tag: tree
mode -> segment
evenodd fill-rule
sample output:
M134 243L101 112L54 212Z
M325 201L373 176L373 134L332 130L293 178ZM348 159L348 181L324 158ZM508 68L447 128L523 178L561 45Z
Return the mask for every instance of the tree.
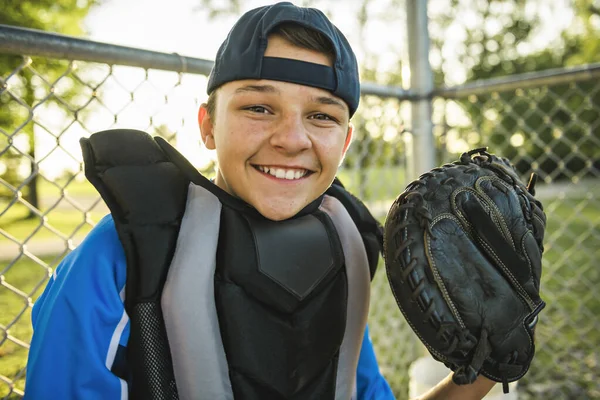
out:
M30 65L22 55L0 54L0 83L8 85L0 89L0 153L5 168L0 169L0 182L19 187L19 181L27 182L25 194L26 198L34 207L39 208L39 202L37 190L38 176L36 162L33 112L31 111L43 97L48 96L47 103L55 103L62 107L68 107L68 101L77 95L80 82L67 76L60 77L67 71L69 63L64 61L33 57ZM0 24L10 25L76 36L80 36L84 33L83 20L92 6L96 5L100 0L0 0ZM61 93L60 97L52 93L51 88L58 77L69 82ZM25 162L29 164L29 176L24 179L18 173ZM21 136L27 137L27 145L20 148L14 146L15 141ZM12 191L8 191L9 197L15 195Z
M473 147L486 145L498 150L505 156L515 161L521 174L533 169L549 180L586 176L593 173L593 167L588 161L600 159L600 133L587 131L599 117L600 95L592 83L588 81L576 84L565 84L479 96L475 99L462 99L457 101L466 112L471 123L451 128L461 136L477 134L478 140L468 143ZM457 34L462 34L464 39L461 45L454 48L455 57L439 63L436 76L437 85L453 81L452 72L458 64L466 66L465 79L470 81L551 69L600 61L600 30L598 26L599 10L584 0L578 0L571 5L576 29L568 28L561 32L557 39L536 50L532 44L541 36L540 29L544 24L533 10L548 6L548 2L537 1L519 2L512 0L480 1L454 0L452 12L432 18L432 35L433 51L438 57L447 44L440 32L447 32L458 21L469 20L459 26ZM465 15L476 16L469 19Z

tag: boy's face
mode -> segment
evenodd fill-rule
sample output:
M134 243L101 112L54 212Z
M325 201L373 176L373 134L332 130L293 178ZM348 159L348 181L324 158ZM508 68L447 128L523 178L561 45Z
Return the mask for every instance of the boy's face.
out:
M293 216L327 190L334 178L338 168L350 142L352 130L349 121L349 112L346 103L326 90L284 82L268 80L243 80L226 83L218 89L214 120L207 114L205 104L200 108L199 119L202 137L207 148L216 150L219 169L214 183L229 193L242 199L254 207L265 217L274 220L283 220ZM331 61L326 55L310 50L297 47L278 36L271 36L264 56L296 59L331 66Z

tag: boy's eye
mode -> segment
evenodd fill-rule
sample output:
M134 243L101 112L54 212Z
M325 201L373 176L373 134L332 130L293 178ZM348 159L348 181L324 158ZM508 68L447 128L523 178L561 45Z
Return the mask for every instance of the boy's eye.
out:
M319 113L312 115L311 118L314 119L325 121L336 121L335 118L334 118L329 115L322 113Z
M270 112L264 107L262 106L249 106L251 107L247 107L246 110L251 111L257 113L265 114Z

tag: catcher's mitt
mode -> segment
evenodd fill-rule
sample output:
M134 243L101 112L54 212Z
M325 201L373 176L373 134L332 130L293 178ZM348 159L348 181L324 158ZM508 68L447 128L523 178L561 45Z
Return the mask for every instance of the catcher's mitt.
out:
M384 235L384 254L389 281L396 300L406 319L435 359L444 363L454 371L453 381L458 384L473 383L479 373L495 381L503 383L504 391L508 393L508 383L521 378L527 371L534 354L534 330L538 314L545 305L539 295L544 232L546 219L541 203L534 198L535 173L526 186L520 181L516 172L507 160L488 153L483 149L476 149L462 155L459 161L431 170L409 185L393 204L386 219Z

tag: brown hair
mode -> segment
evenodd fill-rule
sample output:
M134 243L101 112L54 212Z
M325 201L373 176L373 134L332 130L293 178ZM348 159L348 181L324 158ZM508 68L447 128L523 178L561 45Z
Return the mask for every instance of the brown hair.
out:
M287 22L279 25L272 30L270 34L275 34L281 36L295 46L319 52L328 56L333 63L336 55L333 45L324 35L317 31L292 22ZM217 89L209 95L206 105L207 111L211 119L215 119Z

